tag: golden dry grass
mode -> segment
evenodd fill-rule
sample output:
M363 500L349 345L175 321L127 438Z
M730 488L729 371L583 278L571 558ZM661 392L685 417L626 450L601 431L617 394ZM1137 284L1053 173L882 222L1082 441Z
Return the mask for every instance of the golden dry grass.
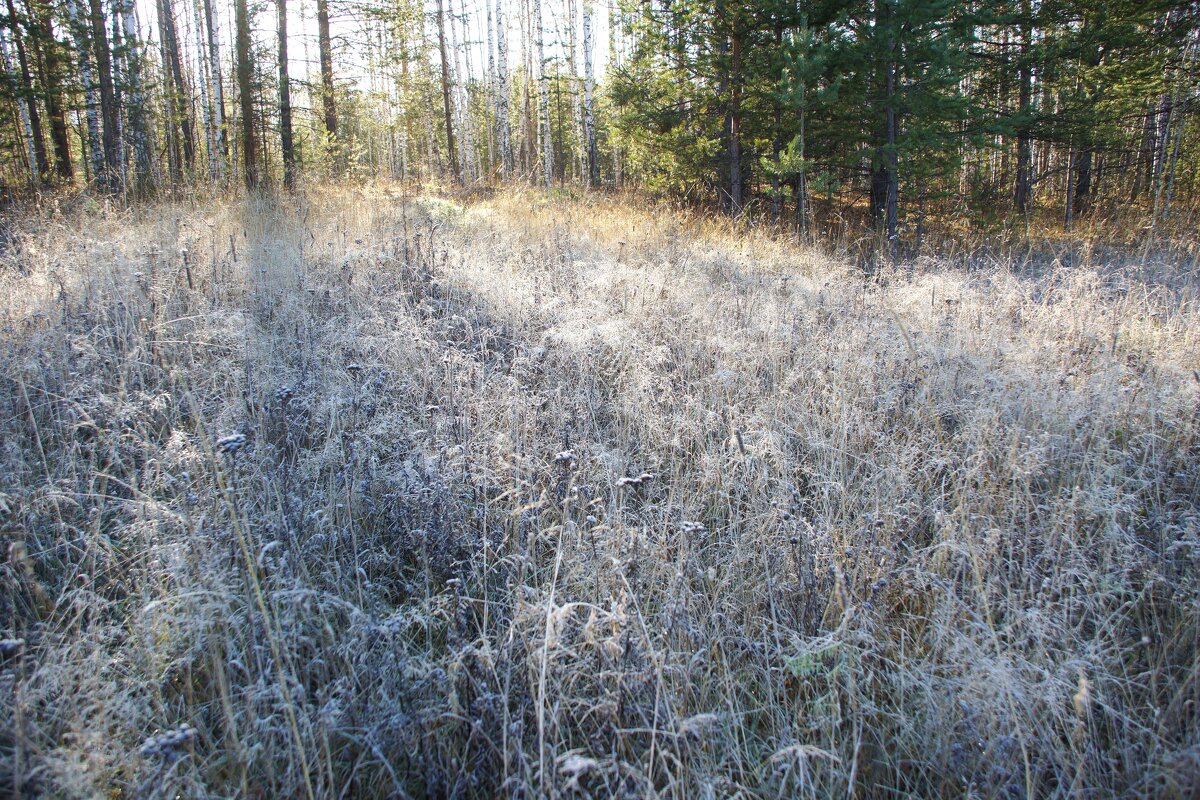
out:
M0 577L0 787L21 796L247 797L1032 797L1191 796L1200 780L1200 584L1200 318L1193 277L1155 270L1019 270L936 262L866 278L845 258L651 203L512 192L466 205L378 188L313 190L307 196L32 214L18 220L0 263L0 522L8 557Z

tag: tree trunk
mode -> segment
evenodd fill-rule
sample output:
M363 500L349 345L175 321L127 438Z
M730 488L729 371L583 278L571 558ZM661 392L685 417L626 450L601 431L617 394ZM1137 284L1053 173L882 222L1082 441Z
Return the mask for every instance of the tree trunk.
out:
M1014 205L1020 213L1025 214L1029 212L1032 183L1032 144L1029 128L1028 116L1031 110L1032 94L1031 33L1032 26L1030 0L1022 0L1021 8L1022 18L1020 25L1021 34L1019 73L1018 104L1018 113L1021 119L1017 132L1016 159L1016 172L1014 184Z
M798 231L803 241L808 241L809 225L809 212L807 186L806 151L806 109L802 107L799 116L799 122L800 162L794 191L795 195Z
M44 140L39 111L36 100L37 91L33 83L21 28L23 21L18 15L12 0L6 0L9 17L8 24L17 56L17 65L20 71L20 79L21 93L31 132L34 152L34 159L30 165L38 182L44 179L50 172L49 162Z
M525 66L522 85L522 108L519 121L522 134L522 171L534 180L538 167L539 157L537 144L539 135L539 128L533 93L535 78L532 15L528 7L532 5L531 1L522 3L521 27L522 41L522 60Z
M0 58L2 58L6 81L17 102L18 110L23 130L27 162L29 167L30 184L36 184L38 179L37 172L37 159L32 126L30 117L28 100L22 95L12 62L7 36L0 29Z
M328 0L317 0L318 37L321 78L321 92L324 123L328 139L328 143L331 148L338 136L338 123L336 111L333 76L332 49Z
M545 188L551 188L553 181L553 159L551 121L549 111L549 98L548 81L545 68L544 39L544 31L541 0L534 0L533 9L535 32L535 48L536 70L539 87L539 114L541 122L542 140L542 161Z
M782 147L782 104L778 97L773 100L772 141L772 161L774 168L771 177L772 190L771 213L772 224L779 225L781 218L783 199L779 169ZM782 53L783 43L783 29L782 24L777 22L774 31L775 50Z
M446 47L445 26L443 0L438 0L437 7L438 39L441 68L441 82L444 118L449 162L454 181L461 181L456 149L454 133L454 117L452 109L451 93L450 68Z
M153 179L153 144L152 133L147 119L144 84L142 77L142 61L137 28L134 16L134 0L122 0L121 17L125 46L126 99L131 141L134 157L134 171L139 192L145 190Z
M179 44L172 0L159 0L159 12L162 31L164 54L167 60L172 88L168 98L174 125L178 124L182 132L182 147L186 168L190 171L194 165L195 154L192 122L186 102L190 95L184 79Z
M101 119L103 123L102 134L104 153L105 175L100 183L115 189L120 167L119 116L114 86L111 57L105 25L105 15L101 0L90 0L90 16L99 83Z
M569 31L568 36L567 70L569 77L571 109L572 114L571 139L575 155L575 169L581 177L587 164L584 149L584 142L586 138L584 127L578 65L578 52L577 9L576 0L568 0L567 5Z
M253 191L258 188L260 181L254 121L254 99L252 93L252 65L250 59L250 27L247 0L235 0L235 49L236 71L242 131L242 153L244 168L245 183L248 190Z
M158 26L159 63L163 71L162 77L163 97L166 108L163 130L168 167L168 182L172 187L181 184L183 180L183 158L178 124L179 114L178 104L180 99L173 88L173 80L170 67L171 61L169 42L170 38L165 29L165 15L162 5L162 0L156 0L156 7Z
M622 54L618 44L619 34L622 24L619 6L614 0L609 0L608 7L608 63L619 68L622 64ZM619 146L612 144L610 148L610 154L612 162L612 180L615 187L619 188L623 185L622 162L622 156Z
M742 43L741 34L732 18L725 0L716 0L714 9L718 31L718 48L721 67L717 93L725 102L725 116L723 128L723 147L727 159L729 211L732 216L740 216L744 207L741 149L741 77Z
M212 0L204 0L205 25L208 42L208 55L210 63L210 73L212 84L212 100L214 115L216 153L216 167L218 180L224 178L228 148L227 126L225 113L223 85L219 54L219 39L215 13Z
M895 36L892 32L889 39L886 84L887 106L887 185L886 208L887 237L891 259L895 261L897 244L898 228L898 126L895 95L896 87Z
M502 178L508 178L511 174L513 166L513 155L511 141L511 131L508 106L510 89L508 66L508 53L506 39L506 22L504 17L502 0L496 0L497 69L498 84L497 89L497 107L496 111L498 147L500 152Z
M279 107L281 135L281 145L284 175L284 187L290 190L294 187L296 162L293 138L289 72L288 68L287 31L287 19L286 0L277 0L278 24Z
M588 184L594 187L600 184L600 169L596 138L596 132L593 102L595 83L593 60L593 50L592 11L591 0L584 0L583 11L584 82L583 105L583 117L587 166Z
M1142 120L1142 127L1139 150L1134 157L1133 172L1134 172L1130 194L1130 202L1136 201L1146 187L1150 185L1152 179L1155 148L1154 132L1155 112L1151 104L1146 104Z
M101 103L91 63L90 51L91 47L88 37L86 23L79 0L66 0L66 4L72 35L76 43L79 65L79 71L85 98L89 156L92 167L93 178L98 181L104 173L104 152L102 148L101 138L100 109Z
M489 102L484 109L485 124L487 124L487 140L488 170L489 182L495 177L496 167L496 157L495 126L488 123L487 116L489 112L494 114L496 107L496 89L495 52L493 48L494 32L492 8L490 0L484 0L486 14L487 36L487 76L489 96Z
M896 108L896 41L891 6L883 2L880 6L878 24L885 32L886 37L883 70L883 102L885 114L883 137L883 143L876 148L871 187L871 214L877 225L881 224L886 235L890 257L895 260L898 229L898 124Z
M1074 219L1080 217L1090 211L1092 196L1093 160L1094 155L1093 148L1089 145L1085 145L1079 152L1076 159L1075 176L1075 186L1072 203Z
M203 28L201 16L200 0L191 0L192 15L196 34L195 46L197 50L198 66L197 82L199 83L201 95L201 105L204 116L204 137L210 180L214 181L218 178L217 165L217 152L215 120L212 98L210 70L210 62L205 53L206 42L203 38Z
M451 68L451 84L460 137L459 144L460 166L463 174L469 182L473 182L478 174L477 153L473 131L473 120L470 113L468 87L472 73L465 33L461 41L458 32L458 18L453 9L453 0L449 0ZM465 68L462 60L465 50L467 61Z
M1066 193L1066 197L1064 205L1065 216L1064 221L1064 229L1070 230L1073 221L1075 208L1074 195L1077 154L1073 141L1069 148L1067 166Z
M127 191L128 187L128 155L126 143L126 119L122 112L125 107L126 101L124 94L125 76L123 71L126 49L123 42L121 19L121 0L108 0L108 14L111 19L110 44L114 90L114 106L116 110L116 141L117 162L113 168L114 184Z
M734 216L740 216L744 208L744 201L741 144L742 102L742 36L740 30L735 29L731 32L730 43L731 71L730 80L729 136L730 188L731 210Z
M58 49L60 44L54 36L50 14L47 6L38 6L34 11L39 34L33 40L40 39L41 83L45 91L45 98L55 156L56 171L60 179L69 182L75 177L69 145L67 116L62 101L62 66Z
M1182 121L1177 127L1166 169L1167 173L1166 188L1161 209L1162 218L1166 219L1169 214L1175 188L1176 172L1184 134L1184 125ZM1180 109L1179 116L1181 120L1186 120L1190 95L1181 92L1179 96ZM1194 74L1190 80L1194 81Z

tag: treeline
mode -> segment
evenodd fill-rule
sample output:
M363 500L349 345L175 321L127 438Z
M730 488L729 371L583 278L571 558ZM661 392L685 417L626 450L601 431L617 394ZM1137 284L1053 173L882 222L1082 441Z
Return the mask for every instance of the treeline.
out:
M1036 204L1056 210L1068 226L1100 203L1141 204L1157 220L1179 201L1194 203L1200 183L1200 135L1197 104L1199 4L1139 0L1002 0L985 4L955 0L862 0L858 2L763 2L740 6L726 0L663 0L639 5L633 18L636 44L611 85L618 132L629 153L627 166L658 186L684 192L718 193L729 210L738 214L751 199L761 199L777 219L789 208L799 229L808 227L813 198L857 196L870 217L894 239L902 216L965 207L1026 213Z
M236 0L229 7L212 0L161 0L135 9L134 0L0 0L0 52L3 56L0 129L6 186L86 185L101 191L143 195L195 184L293 185L301 176L388 176L418 181L435 177L469 183L525 179L547 184L567 180L601 181L595 67L596 12L591 3L571 0L544 9L540 0L384 0L317 0L312 4L274 0L268 5ZM620 24L618 10L608 6L603 13ZM609 49L622 46L610 36Z
M133 0L4 0L0 13L3 175L9 187L72 184L106 192L144 195L194 184L292 185L301 178L381 176L478 184L521 179L543 184L638 185L811 230L819 212L862 213L894 241L903 222L953 210L1007 214L1054 214L1067 225L1103 206L1137 209L1153 224L1182 208L1195 209L1200 184L1200 4L1142 0L1003 0L987 3L946 0L757 0L643 0L598 8L589 0L280 0L263 5L242 0L161 0L136 8Z

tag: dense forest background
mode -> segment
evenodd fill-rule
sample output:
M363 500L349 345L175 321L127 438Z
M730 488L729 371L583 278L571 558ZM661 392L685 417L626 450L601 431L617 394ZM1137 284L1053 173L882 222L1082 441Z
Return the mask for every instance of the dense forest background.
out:
M920 233L926 219L1042 220L1066 227L1099 213L1135 220L1138 228L1189 219L1200 193L1200 3L1124 0L1007 0L991 3L932 0L793 1L651 0L597 6L587 0L333 0L218 3L214 0L7 0L0 12L4 79L0 139L4 182L10 191L66 184L130 197L203 186L293 185L296 180L380 177L484 186L517 179L550 185L635 186L787 225L806 236L835 221L873 224L890 241Z

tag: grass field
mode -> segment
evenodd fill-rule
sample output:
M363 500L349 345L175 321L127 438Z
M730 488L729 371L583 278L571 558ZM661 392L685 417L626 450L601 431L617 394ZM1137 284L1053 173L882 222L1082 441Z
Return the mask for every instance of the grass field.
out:
M1200 279L1183 266L1017 268L1009 261L932 261L865 276L845 253L796 248L760 232L646 202L514 192L459 203L378 188L321 190L283 200L193 201L139 208L28 212L11 222L0 264L0 530L7 553L0 580L0 790L16 796L89 797L1029 797L1196 796L1200 780Z

